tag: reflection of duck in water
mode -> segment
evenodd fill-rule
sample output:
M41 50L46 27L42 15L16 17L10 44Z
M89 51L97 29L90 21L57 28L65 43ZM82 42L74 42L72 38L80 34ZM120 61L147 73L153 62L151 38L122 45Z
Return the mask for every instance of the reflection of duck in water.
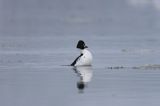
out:
M73 68L77 74L80 78L80 79L77 83L77 88L81 90L83 90L87 84L91 81L92 75L92 67L90 66L78 66Z
M86 48L89 48L85 45L84 41L80 40L79 41L77 45L77 48L81 50L81 52L80 56L79 56L75 59L71 65L72 66L86 66L91 65L92 60L92 56L91 52Z

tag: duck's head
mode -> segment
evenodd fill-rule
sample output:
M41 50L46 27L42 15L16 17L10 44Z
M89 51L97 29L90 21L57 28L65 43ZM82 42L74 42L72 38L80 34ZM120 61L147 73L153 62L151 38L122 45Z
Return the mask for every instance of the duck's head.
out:
M86 48L88 48L85 44L83 40L79 40L77 46L77 48L82 50Z

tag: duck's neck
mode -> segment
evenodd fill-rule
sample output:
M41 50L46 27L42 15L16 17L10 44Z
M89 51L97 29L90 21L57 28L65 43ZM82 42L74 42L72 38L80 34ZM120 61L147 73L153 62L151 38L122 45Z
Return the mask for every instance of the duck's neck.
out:
M85 47L85 49L81 49L80 52L82 55L86 49Z

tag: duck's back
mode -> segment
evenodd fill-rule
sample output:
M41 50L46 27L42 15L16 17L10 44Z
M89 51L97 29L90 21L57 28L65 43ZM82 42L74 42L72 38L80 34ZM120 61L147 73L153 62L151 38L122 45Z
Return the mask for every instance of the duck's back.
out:
M86 49L84 49L83 51L82 49L82 54L83 54L77 61L75 65L75 66L79 66L83 65L88 66L86 65L91 65L92 61L92 55L90 51Z

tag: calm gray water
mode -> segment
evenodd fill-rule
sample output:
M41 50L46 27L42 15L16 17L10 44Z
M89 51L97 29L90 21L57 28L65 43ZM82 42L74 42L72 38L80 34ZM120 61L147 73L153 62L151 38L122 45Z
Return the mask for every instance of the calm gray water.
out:
M0 106L160 106L160 47L160 4L159 0L0 0ZM92 67L79 67L75 68L68 66L63 66L70 64L79 54L79 50L76 49L77 40L83 39L93 54L93 63Z
M158 47L159 43L159 37L130 37L124 36L120 39L116 37L97 36L89 37L76 37L72 36L67 38L61 37L1 37L0 42L0 101L0 105L5 106L76 106L95 106L99 105L104 106L108 105L111 106L156 106L160 105L159 99L160 97L160 68L159 64L160 62L158 58L160 56ZM73 61L75 57L79 55L79 51L74 47L79 39L85 39L85 40L93 54L94 58L93 66L90 68L80 68L75 71L74 67L65 66L61 66L69 64ZM82 82L82 78L85 85L85 87L82 91L77 88L77 82Z

